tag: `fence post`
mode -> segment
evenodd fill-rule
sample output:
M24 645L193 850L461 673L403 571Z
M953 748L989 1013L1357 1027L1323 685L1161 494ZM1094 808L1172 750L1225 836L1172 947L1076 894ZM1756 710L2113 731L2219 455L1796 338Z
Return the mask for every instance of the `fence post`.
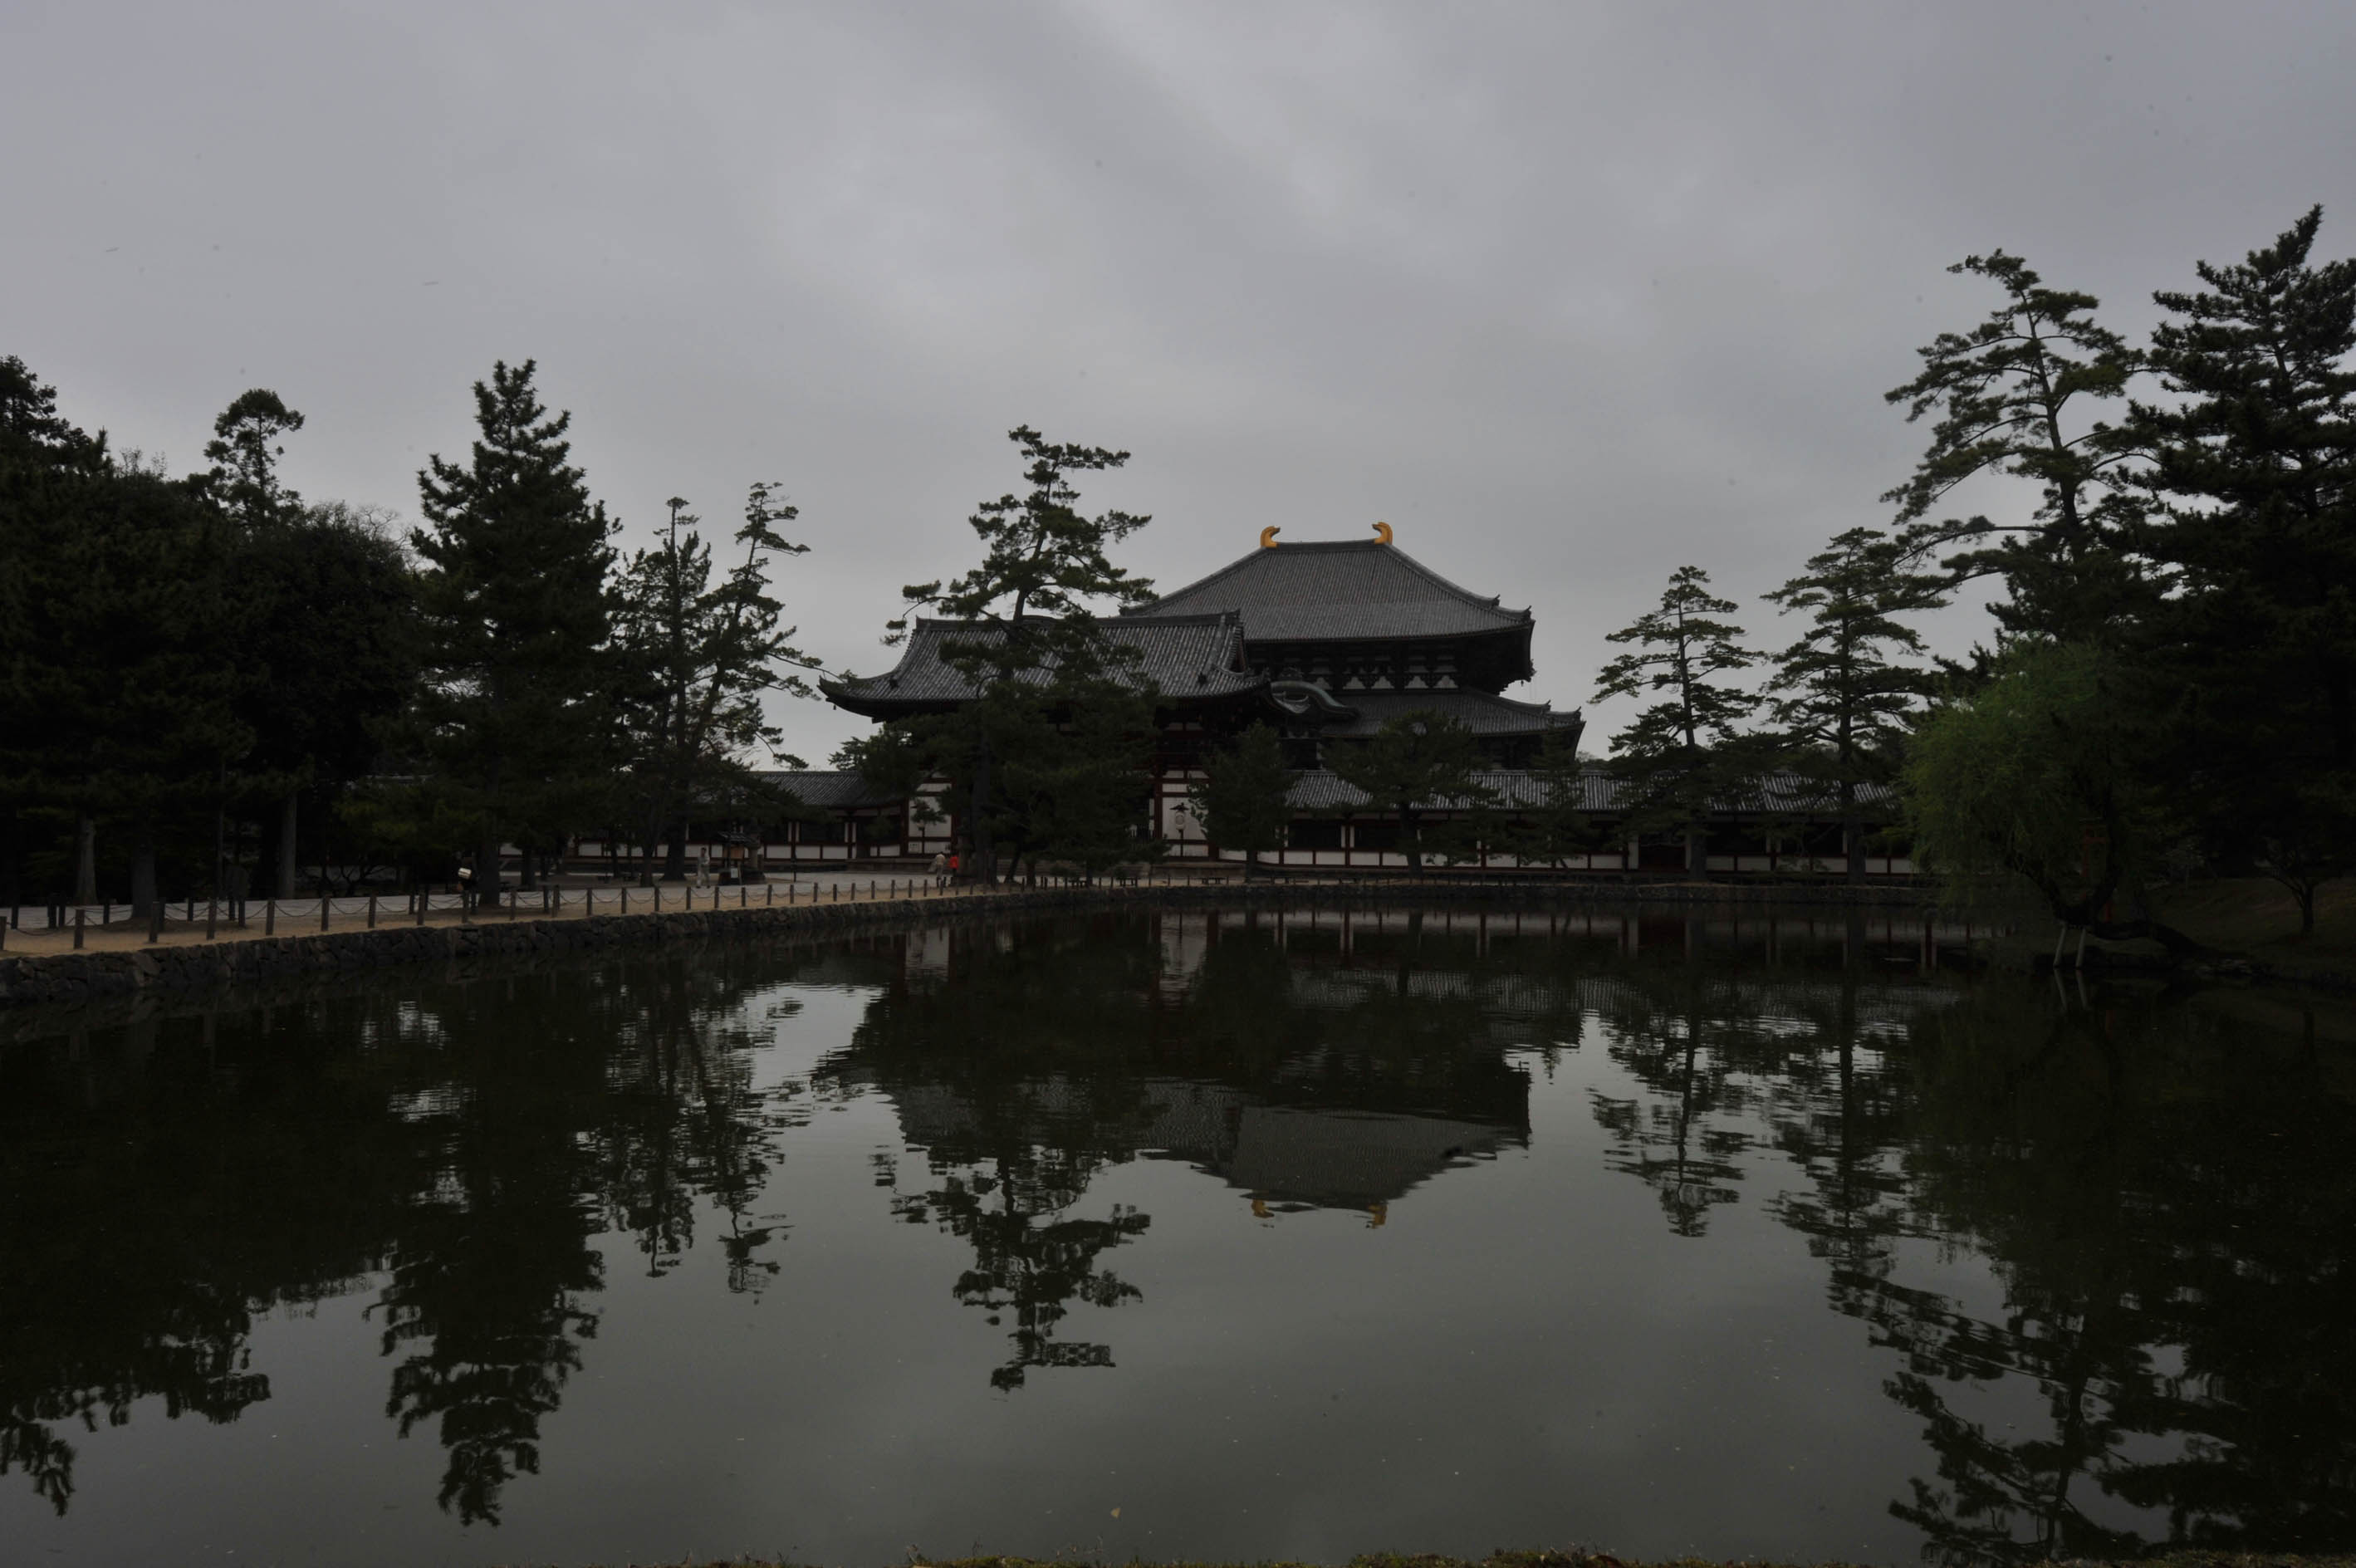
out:
M275 902L274 895L265 899L265 937L274 936Z
M323 934L328 930L331 912L332 897L326 885L323 867L323 875L320 918L320 930Z
M374 929L377 924L378 904L378 896L372 892L368 896L366 926L368 929Z
M421 888L412 893L413 925L423 927L430 904L430 889Z
M151 946L160 941L165 921L165 902L158 897L151 907L151 914L147 941Z
M219 911L219 897L217 892L209 898L206 929L206 940L212 940L216 939Z
M74 929L72 945L76 950L83 949L85 938L86 908L76 907L74 913Z

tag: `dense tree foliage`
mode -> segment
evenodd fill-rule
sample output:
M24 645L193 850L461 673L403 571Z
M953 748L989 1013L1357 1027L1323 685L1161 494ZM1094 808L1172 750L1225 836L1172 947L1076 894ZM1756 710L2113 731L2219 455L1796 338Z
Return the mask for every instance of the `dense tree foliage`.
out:
M1709 592L1708 572L1688 564L1673 573L1657 606L1607 639L1634 648L1608 663L1598 677L1598 698L1656 696L1614 740L1616 772L1626 787L1626 816L1635 832L1680 832L1687 839L1688 869L1702 870L1703 821L1740 778L1726 766L1754 701L1724 679L1754 665L1758 655L1741 645L1742 628L1724 619L1739 607Z
M1232 745L1214 752L1206 760L1205 775L1190 790L1189 808L1212 843L1224 851L1243 851L1247 881L1262 854L1281 848L1291 811L1288 801L1292 781L1278 734L1266 723L1254 723Z
M734 537L744 558L716 584L712 581L712 558L681 498L669 500L667 535L658 547L635 553L623 568L615 597L619 730L627 762L625 787L648 843L664 843L666 877L683 877L690 810L724 789L752 785L747 756L779 753L780 735L766 716L761 699L772 690L810 694L799 672L815 662L790 643L796 629L783 625L783 606L768 593L770 557L805 554L809 546L786 542L775 528L796 518L798 510L776 499L776 485L757 482L748 493L744 523Z
M1787 764L1813 795L1829 796L1840 812L1847 878L1859 883L1866 869L1862 790L1892 781L1908 721L1931 686L1919 632L1895 618L1933 608L1944 601L1941 578L1910 568L1908 544L1874 530L1857 529L1840 534L1795 577L1764 597L1784 613L1804 612L1808 618L1800 639L1775 656L1767 689L1773 698L1772 715L1787 742Z
M419 477L425 525L410 541L424 565L418 578L425 675L415 708L418 738L450 816L467 826L483 868L497 868L503 842L524 847L524 880L530 886L535 854L562 837L565 825L590 816L611 717L600 658L611 628L606 581L614 525L569 460L569 413L551 417L533 386L534 363L495 365L491 381L475 386L478 437L465 466L434 456Z
M961 575L904 587L906 612L932 611L972 628L945 644L945 657L969 682L976 698L950 714L913 721L906 731L962 800L975 874L994 878L1001 839L1012 832L1018 857L1025 845L1094 861L1108 840L1111 801L1073 802L1050 823L1037 811L1042 771L1059 772L1070 785L1093 789L1111 778L1113 758L1141 757L1138 740L1150 727L1151 709L1132 702L1143 693L1129 650L1098 634L1098 610L1134 606L1151 596L1151 584L1113 564L1106 552L1151 521L1116 509L1091 517L1080 512L1072 474L1117 470L1130 458L1125 451L1051 442L1026 424L1008 433L1024 458L1027 490L982 503L969 519L984 557ZM1000 779L1006 761L1031 757L1028 780ZM1127 725L1082 711L1108 700L1124 710ZM1132 772L1121 793L1139 803L1129 820L1141 818L1142 783ZM906 637L908 614L890 623L888 641ZM1063 753L1059 763L1043 757L1049 749Z
M1434 812L1482 808L1492 802L1494 793L1478 776L1490 766L1472 734L1460 720L1436 710L1414 710L1390 718L1365 742L1334 746L1330 762L1333 773L1365 795L1375 809L1397 817L1400 832L1399 850L1406 854L1411 872L1422 869L1429 817Z
M2237 264L2198 263L2199 289L2155 295L2165 316L2140 353L2093 323L2091 296L2049 294L2011 257L1964 264L2007 285L2009 304L1968 340L1950 334L1925 349L1924 378L1898 392L1918 413L1944 397L1950 411L1912 484L1897 490L1902 522L1920 517L1948 483L1986 470L2029 478L2041 500L2028 535L1948 563L1958 574L1977 561L2007 573L2012 600L1997 607L2000 641L1927 725L1911 781L1913 811L1952 867L2006 862L2045 891L2058 916L2101 929L2107 896L2160 861L2273 876L2291 891L2311 932L2317 887L2356 868L2356 262L2314 262L2319 208ZM2065 405L2077 397L2130 400L2125 421L2070 425ZM2061 839L2102 846L2061 875ZM2037 794L1999 803L1987 780L2006 776ZM1943 538L1989 531L1977 521L1944 528Z

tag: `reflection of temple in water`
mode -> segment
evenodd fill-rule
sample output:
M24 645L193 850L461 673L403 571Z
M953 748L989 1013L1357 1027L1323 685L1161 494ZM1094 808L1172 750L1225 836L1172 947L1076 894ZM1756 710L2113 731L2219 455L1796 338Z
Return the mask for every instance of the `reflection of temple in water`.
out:
M1142 1080L1134 1113L1120 1124L1120 1140L1128 1155L1183 1161L1274 1208L1321 1208L1378 1211L1434 1176L1527 1142L1526 1099L1512 1122L1359 1109L1271 1104L1249 1090L1231 1084L1161 1079ZM906 1142L926 1149L975 1146L985 1135L1008 1136L1051 1146L1067 1118L1087 1113L1067 1086L1052 1079L1027 1084L1024 1099L1037 1112L1037 1124L1027 1131L984 1125L985 1117L968 1099L941 1084L902 1084L890 1089Z

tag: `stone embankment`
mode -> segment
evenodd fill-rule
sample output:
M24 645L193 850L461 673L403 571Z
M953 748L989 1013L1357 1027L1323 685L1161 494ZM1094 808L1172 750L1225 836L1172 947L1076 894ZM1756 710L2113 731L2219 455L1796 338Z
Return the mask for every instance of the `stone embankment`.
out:
M315 980L401 966L425 966L505 957L533 957L777 937L806 939L923 923L1031 912L1195 906L1324 908L1494 903L1528 908L1559 904L1645 906L1865 903L1878 908L1919 907L1926 896L1914 887L1608 883L1452 880L1380 882L1215 881L1008 889L986 893L892 894L838 902L511 920L496 912L470 924L405 925L273 937L225 933L220 940L70 952L0 953L0 1007L80 1003L293 980Z

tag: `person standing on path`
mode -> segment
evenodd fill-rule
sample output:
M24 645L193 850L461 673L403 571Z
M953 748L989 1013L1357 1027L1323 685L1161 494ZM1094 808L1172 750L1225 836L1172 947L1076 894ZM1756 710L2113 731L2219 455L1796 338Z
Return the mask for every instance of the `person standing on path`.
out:
M949 865L948 858L940 853L936 853L930 862L929 870L936 890L943 889L948 886Z

